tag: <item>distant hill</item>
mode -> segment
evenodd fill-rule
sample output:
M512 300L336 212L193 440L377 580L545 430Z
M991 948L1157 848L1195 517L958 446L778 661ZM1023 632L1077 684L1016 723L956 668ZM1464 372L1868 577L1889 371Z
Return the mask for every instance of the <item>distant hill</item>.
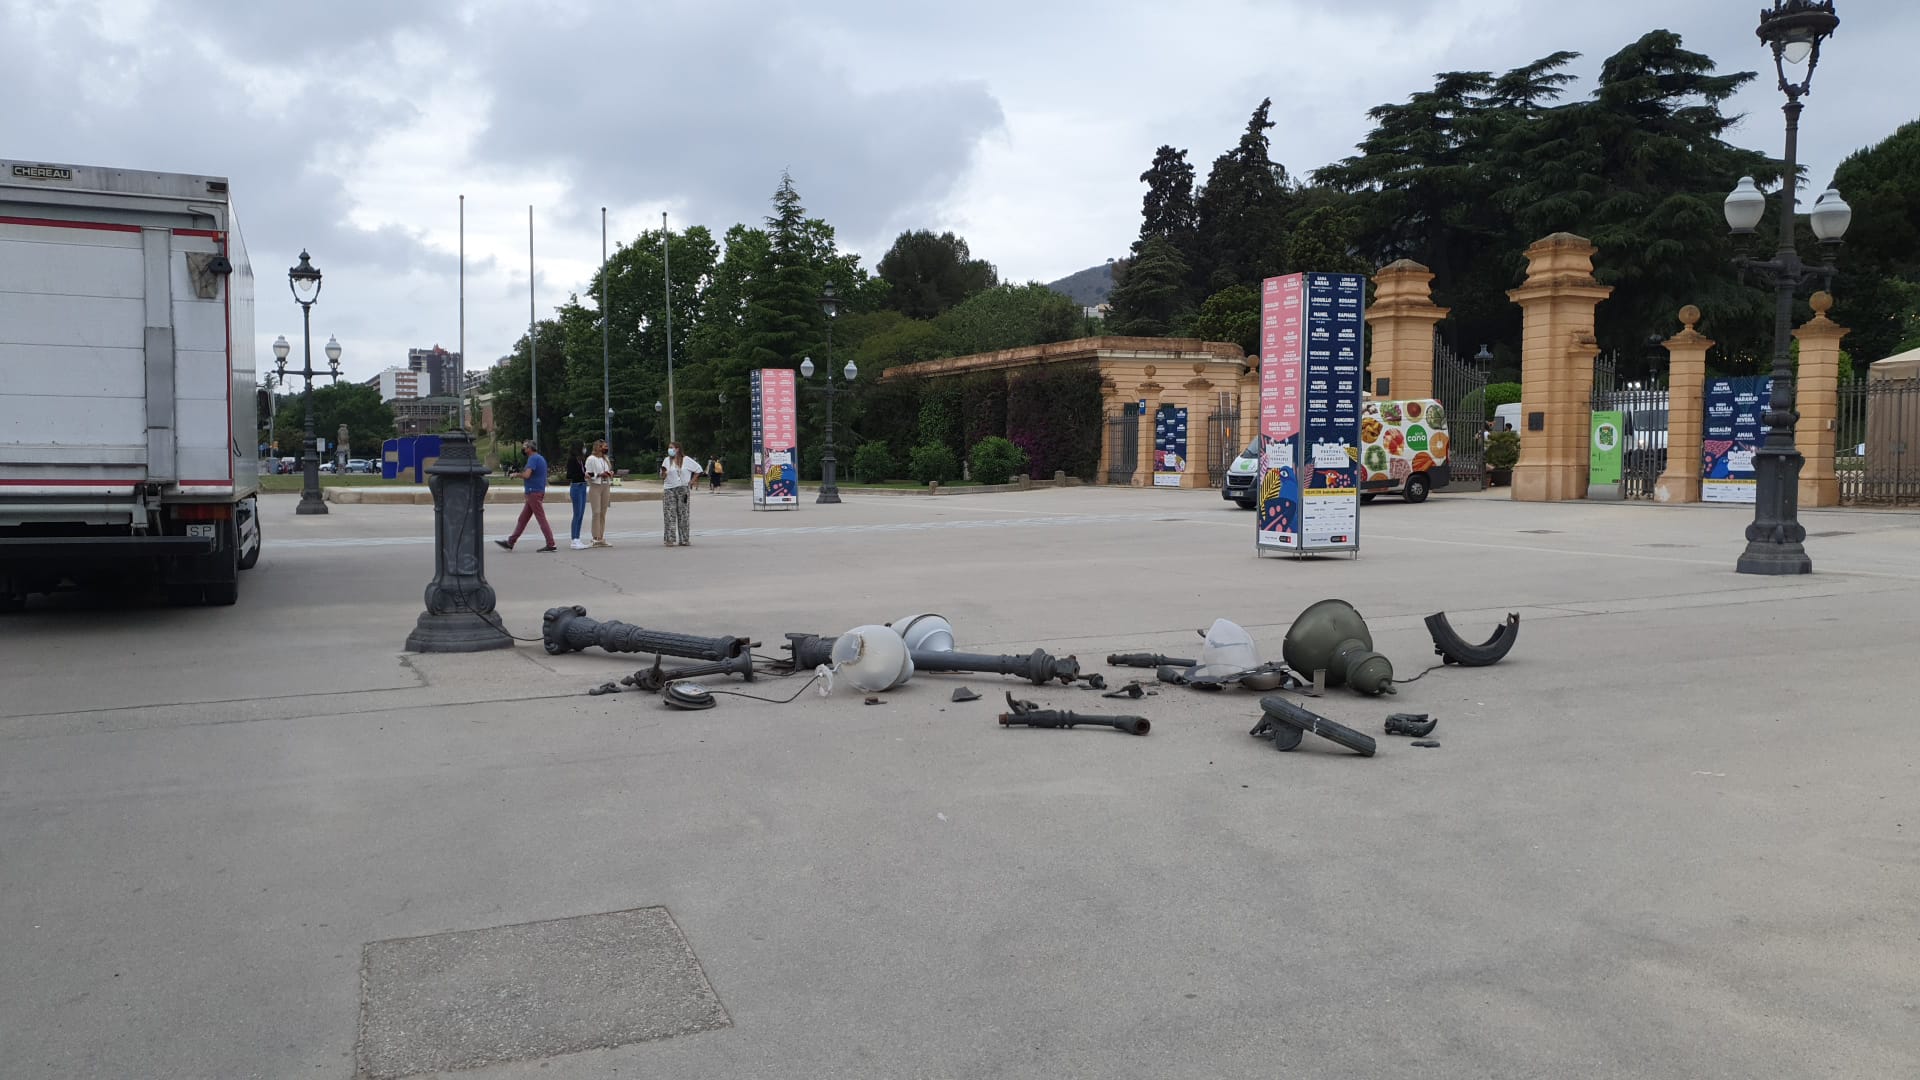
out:
M1082 306L1096 306L1106 302L1113 285L1111 264L1103 264L1088 268L1047 284L1048 288L1066 295Z

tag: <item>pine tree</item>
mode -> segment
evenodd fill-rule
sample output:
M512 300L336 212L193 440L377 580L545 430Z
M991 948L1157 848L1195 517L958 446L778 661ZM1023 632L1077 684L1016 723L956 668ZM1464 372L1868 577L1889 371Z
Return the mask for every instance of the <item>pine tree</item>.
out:
M1267 131L1276 125L1268 118L1272 99L1264 99L1252 114L1237 147L1217 158L1196 203L1198 278L1208 294L1235 284L1253 285L1268 276L1284 272L1285 236L1284 222L1289 206L1289 179L1283 166L1271 160Z
M1146 243L1155 238L1167 240L1191 264L1195 254L1198 214L1195 198L1195 170L1186 159L1188 152L1162 144L1149 168L1139 179L1148 186L1142 205L1142 221L1139 237L1132 246L1133 255L1139 255Z
M1172 332L1176 323L1191 310L1189 287L1190 269L1170 241L1154 237L1144 244L1139 255L1116 266L1116 284L1109 298L1111 309L1107 323L1114 333L1132 336L1164 336Z
M772 199L773 213L765 219L769 241L768 269L748 293L743 340L743 356L753 368L796 367L821 338L821 323L824 318L818 304L823 279L809 256L816 255L808 235L806 214L789 174L784 172Z

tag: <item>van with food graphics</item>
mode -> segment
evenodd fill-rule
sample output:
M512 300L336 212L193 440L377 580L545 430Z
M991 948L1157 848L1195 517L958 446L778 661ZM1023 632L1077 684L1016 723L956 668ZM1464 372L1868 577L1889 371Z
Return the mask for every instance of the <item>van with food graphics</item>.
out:
M1437 400L1427 399L1406 400L1367 400L1362 407L1360 449L1362 471L1361 500L1368 503L1381 494L1400 495L1407 503L1422 503L1431 491L1447 487L1450 482L1449 446L1450 440L1445 410Z

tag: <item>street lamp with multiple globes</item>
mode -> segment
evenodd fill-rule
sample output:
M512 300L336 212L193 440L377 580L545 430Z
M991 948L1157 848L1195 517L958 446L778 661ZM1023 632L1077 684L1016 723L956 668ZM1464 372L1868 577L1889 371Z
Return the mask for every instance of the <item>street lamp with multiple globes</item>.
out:
M837 463L835 455L833 417L833 405L836 395L845 390L835 386L832 379L831 358L833 323L844 308L845 302L837 297L834 285L827 282L818 301L827 318L827 362L824 388L815 388L826 395L826 417L822 464L822 482L816 503L837 504L841 502L837 487ZM846 383L853 383L859 370L851 359L844 367L843 373ZM811 379L815 369L810 358L805 358L800 368L803 378Z
M1852 215L1849 207L1831 187L1818 198L1810 211L1811 227L1822 248L1821 266L1804 264L1796 251L1795 226L1798 121L1823 41L1833 33L1839 22L1832 0L1775 0L1772 9L1763 11L1757 35L1773 52L1780 91L1785 94L1785 155L1776 253L1771 260L1753 260L1744 252L1765 212L1766 199L1750 177L1743 177L1724 203L1724 215L1741 250L1735 261L1738 268L1774 285L1775 321L1771 394L1764 420L1769 432L1754 456L1756 507L1753 521L1746 530L1747 545L1736 565L1740 573L1773 575L1811 573L1811 561L1804 549L1805 529L1797 520L1798 479L1805 459L1795 445L1794 375L1790 356L1792 300L1803 284L1832 281L1835 257ZM1805 69L1798 82L1788 79L1789 67Z
M291 373L305 377L303 396L305 419L302 462L303 472L303 494L295 512L300 515L328 514L328 510L320 492L317 450L315 444L312 387L315 376L330 375L337 383L341 346L331 335L325 350L331 368L331 372L317 371L312 368L310 310L321 292L322 272L311 264L309 254L303 249L298 263L288 271L290 289L303 314L304 368ZM288 375L286 365L290 348L283 335L276 339L273 347L282 385Z

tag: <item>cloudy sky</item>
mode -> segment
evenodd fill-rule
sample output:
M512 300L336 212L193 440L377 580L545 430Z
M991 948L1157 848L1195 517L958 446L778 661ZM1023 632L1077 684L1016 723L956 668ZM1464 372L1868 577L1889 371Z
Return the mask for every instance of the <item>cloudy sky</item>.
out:
M599 210L608 207L613 238L631 237L670 211L675 228L760 220L782 168L790 170L810 212L834 223L843 244L874 261L903 228L956 229L1009 280L1050 280L1122 253L1137 229L1141 173L1161 142L1187 148L1200 170L1231 144L1262 96L1276 99L1275 156L1298 174L1345 155L1367 129L1366 108L1422 89L1443 69L1508 69L1562 47L1584 54L1574 69L1587 81L1603 59L1650 28L1669 27L1729 70L1770 69L1733 103L1749 116L1733 140L1778 155L1782 135L1770 61L1753 35L1760 0L1620 0L1582 5L1530 0L1296 0L871 2L802 5L713 0L308 0L0 0L0 61L10 103L0 111L0 157L228 175L259 280L261 345L299 325L282 276L304 245L327 276L314 330L343 341L345 370L361 379L403 359L408 346L458 343L458 196L465 194L468 364L498 358L527 327L527 206L535 206L538 304L543 315L584 284L600 256ZM1803 122L1802 157L1822 184L1842 157L1920 114L1904 75L1920 36L1920 6L1909 0L1840 0L1841 30L1828 45Z

